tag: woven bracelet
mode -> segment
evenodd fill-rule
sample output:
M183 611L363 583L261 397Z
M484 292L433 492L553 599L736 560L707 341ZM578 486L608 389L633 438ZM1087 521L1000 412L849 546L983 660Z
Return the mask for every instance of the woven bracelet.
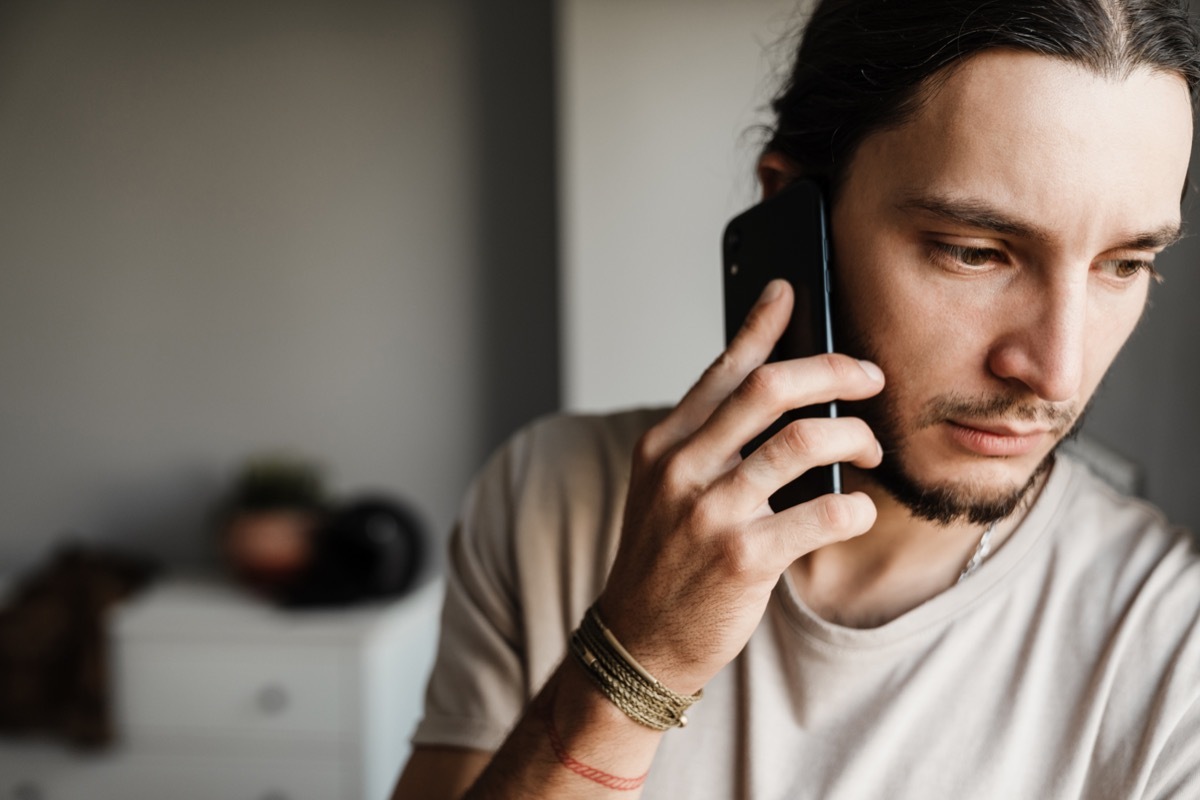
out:
M678 694L667 688L645 670L625 649L603 623L593 605L586 613L582 622L570 639L570 649L605 696L624 713L639 724L660 731L675 727L684 727L687 723L686 710L703 696L702 690L693 695Z

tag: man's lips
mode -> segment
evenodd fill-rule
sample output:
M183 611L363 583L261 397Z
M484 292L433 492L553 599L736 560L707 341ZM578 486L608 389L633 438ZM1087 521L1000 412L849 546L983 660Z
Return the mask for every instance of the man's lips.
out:
M957 443L969 450L980 455L998 457L1024 455L1036 449L1052 433L1047 427L1004 425L970 422L966 423L946 421L951 436Z

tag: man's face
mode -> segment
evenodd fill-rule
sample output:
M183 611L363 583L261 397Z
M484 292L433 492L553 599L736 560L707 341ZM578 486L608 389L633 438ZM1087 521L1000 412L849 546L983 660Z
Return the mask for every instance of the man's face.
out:
M1191 107L1182 78L1139 68L1124 78L1103 77L1064 61L1013 51L991 51L972 58L937 90L910 123L868 137L854 156L831 214L842 327L850 334L847 350L876 359L887 375L887 387L876 403L851 410L867 418L887 452L877 480L920 515L946 522L961 518L979 522L1008 513L1081 413L1142 313L1152 273L1148 265L1179 229L1179 203L1191 146Z

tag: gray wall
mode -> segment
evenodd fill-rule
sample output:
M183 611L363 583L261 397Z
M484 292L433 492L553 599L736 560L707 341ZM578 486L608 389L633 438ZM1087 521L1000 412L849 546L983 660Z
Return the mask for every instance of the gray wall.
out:
M337 490L385 489L410 499L439 532L449 524L467 479L485 453L513 426L558 405L554 255L552 31L549 2L421 1L311 0L269 2L10 0L0 10L0 570L22 569L66 533L136 547L177 562L208 558L205 512L245 455L280 448L319 458Z

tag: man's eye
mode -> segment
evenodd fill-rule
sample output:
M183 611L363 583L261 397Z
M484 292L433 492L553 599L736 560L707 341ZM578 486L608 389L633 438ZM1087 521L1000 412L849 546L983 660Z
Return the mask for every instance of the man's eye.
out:
M1146 271L1156 280L1162 280L1155 269L1153 261L1141 259L1121 259L1119 260L1110 260L1099 262L1098 267L1100 271L1122 280L1129 280L1135 277L1142 271Z
M991 248L968 247L940 242L935 242L934 245L937 251L962 266L972 269L981 269L991 264L1002 260L1002 255L998 250Z

